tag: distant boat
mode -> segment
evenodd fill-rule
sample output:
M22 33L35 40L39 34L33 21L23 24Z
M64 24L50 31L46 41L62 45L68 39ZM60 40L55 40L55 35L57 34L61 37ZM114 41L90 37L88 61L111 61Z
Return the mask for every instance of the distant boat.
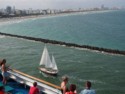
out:
M56 76L58 73L58 71L57 64L56 64L54 56L52 54L52 62L49 55L49 53L46 46L45 45L41 59L40 64L39 70L44 73Z

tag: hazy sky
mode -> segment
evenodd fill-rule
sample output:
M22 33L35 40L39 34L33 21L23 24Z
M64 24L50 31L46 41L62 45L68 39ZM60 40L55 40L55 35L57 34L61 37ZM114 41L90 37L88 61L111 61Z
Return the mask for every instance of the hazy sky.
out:
M75 8L73 9L78 8L87 8L100 7L102 4L107 7L125 7L125 0L0 0L0 9L2 8L6 8L6 6L15 6L16 9L30 9L28 8L37 9L48 9L46 8L55 9L68 9Z

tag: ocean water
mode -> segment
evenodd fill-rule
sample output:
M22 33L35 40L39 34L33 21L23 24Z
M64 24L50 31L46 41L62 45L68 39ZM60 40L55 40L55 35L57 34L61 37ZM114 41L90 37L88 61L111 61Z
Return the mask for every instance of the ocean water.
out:
M12 21L7 24L1 25L0 26L0 32L23 35L28 36L40 38L42 38L54 40L63 41L67 42L72 43L95 46L100 47L114 49L124 50L125 48L125 43L122 41L125 41L125 20L124 15L125 17L125 12L123 9L122 11L118 11L102 12L84 13L80 13L76 15L68 15L55 17L43 18L28 20L24 20L12 22Z
M48 51L49 49L50 55L54 54L57 65L59 69L59 74L57 78L53 77L45 77L38 71L39 64L43 49L45 44L40 42L30 41L28 40L9 37L4 36L0 36L0 58L6 58L8 63L11 67L23 72L31 75L45 80L53 83L57 85L60 85L62 75L68 75L69 79L69 84L73 83L77 85L78 92L84 88L85 81L90 80L92 83L92 88L96 90L97 94L125 94L125 84L124 86L125 80L125 56L120 55L116 55L98 52L82 49L70 48L63 46L47 44ZM73 43L89 45L100 47L116 49L123 50L125 49L125 20L124 15L125 17L125 11L123 10L121 11L100 12L86 13L81 13L74 15L69 15L53 17L25 20L3 23L0 23L0 32L29 36L62 41Z

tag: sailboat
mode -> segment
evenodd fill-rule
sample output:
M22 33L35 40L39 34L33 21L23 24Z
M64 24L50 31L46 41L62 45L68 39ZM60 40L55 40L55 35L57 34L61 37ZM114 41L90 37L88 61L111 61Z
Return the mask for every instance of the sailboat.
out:
M44 73L52 75L56 75L55 76L59 73L58 72L57 64L56 64L54 56L52 54L52 61L50 58L49 53L46 46L44 48L40 62L39 66L40 64L39 70Z

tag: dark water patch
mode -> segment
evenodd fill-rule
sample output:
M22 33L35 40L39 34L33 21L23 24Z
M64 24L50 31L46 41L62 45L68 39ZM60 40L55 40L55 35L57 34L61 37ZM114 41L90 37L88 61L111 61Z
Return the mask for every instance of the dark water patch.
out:
M64 45L68 47L70 47L83 48L92 50L101 51L99 52L104 52L114 54L118 54L125 55L125 51L118 50L116 49L109 49L100 47L96 47L87 45L80 45L73 43L68 43L60 41L46 39L31 37L27 36L23 36L11 34L3 33L0 32L0 35L2 35L14 37L26 39L30 40L39 41L44 43L48 43L55 44Z

